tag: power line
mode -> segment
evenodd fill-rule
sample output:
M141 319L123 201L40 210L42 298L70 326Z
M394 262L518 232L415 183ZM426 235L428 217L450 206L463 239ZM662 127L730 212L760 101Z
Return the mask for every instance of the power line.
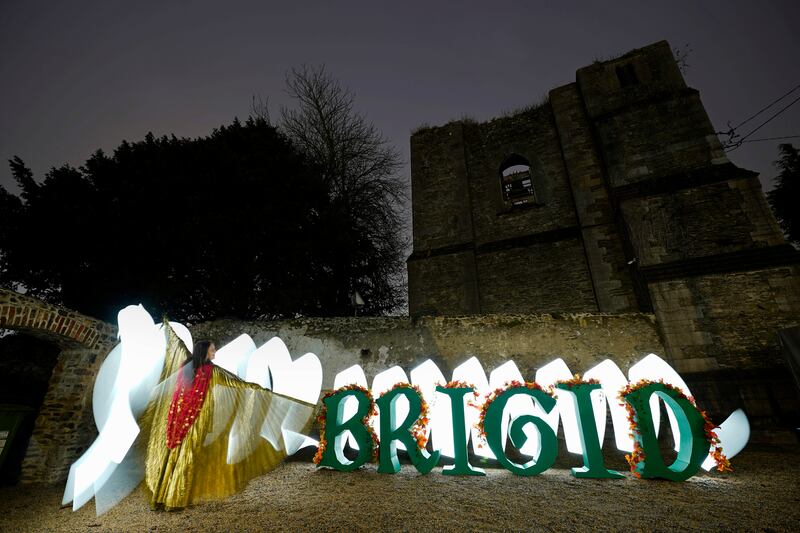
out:
M765 121L732 144L730 144L725 148L730 148L726 151L732 151L741 146L742 143L751 135L760 129L765 125L770 122L800 100L800 97L797 98L781 109Z
M800 101L800 96L795 99L786 106L780 110L747 134L740 139L739 142L742 142L748 137L757 131L762 127L771 121L782 113L797 102Z
M777 103L789 95L796 90L800 88L800 84L799 84L793 88L786 93L769 104L751 116L746 119L735 127L730 127L730 123L728 123L730 129L726 132L715 132L718 134L727 135L732 138L734 136L734 132L739 128Z
M743 143L759 142L764 141L770 141L790 139L800 138L800 135L796 135L792 136L788 136L774 137L754 139L743 141Z

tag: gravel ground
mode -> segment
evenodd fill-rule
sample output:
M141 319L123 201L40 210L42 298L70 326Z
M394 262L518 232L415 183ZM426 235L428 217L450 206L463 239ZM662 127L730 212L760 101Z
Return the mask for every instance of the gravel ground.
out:
M144 494L137 490L104 516L96 517L92 502L77 512L60 507L62 486L21 486L0 488L0 531L80 531L93 533L125 531L353 531L386 530L390 531L513 530L554 531L608 530L661 531L684 530L711 531L800 531L800 446L768 451L753 448L733 458L734 474L702 473L683 483L646 480L577 480L570 475L567 464L561 464L534 478L521 478L501 469L488 469L485 477L445 477L437 467L428 475L420 475L408 464L396 475L377 474L374 464L351 474L316 469L309 461L291 461L250 483L246 490L225 501L202 504L177 512L150 512ZM623 468L618 457L609 461L611 467Z

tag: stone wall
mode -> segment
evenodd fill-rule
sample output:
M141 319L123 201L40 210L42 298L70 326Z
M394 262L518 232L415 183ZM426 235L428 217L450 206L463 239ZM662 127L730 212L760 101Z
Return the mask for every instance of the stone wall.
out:
M57 481L65 478L70 465L92 442L96 434L91 408L92 386L100 364L116 341L116 329L112 326L82 314L4 289L0 289L0 328L11 329L51 342L61 350L49 381L48 388L35 422L33 431L21 469L21 482Z
M643 177L665 176L697 168L728 162L721 145L708 118L697 93L693 91L673 93L668 99L652 102L646 107L633 106L621 109L616 113L599 117L595 120L601 146L604 152L610 184L613 188L637 182Z
M595 307L595 298L580 237L574 238L515 247L477 255L477 263L481 309L487 313L523 313L534 307L540 312L581 312Z
M58 482L66 479L70 466L89 446L97 435L92 408L92 396L94 380L102 362L110 349L93 350L69 349L60 353L50 381L46 395L37 417L21 469L20 482Z
M413 233L414 250L431 250L473 241L472 218L464 158L463 127L459 122L433 130L424 130L411 138L411 165L416 169L412 176L412 215L417 227ZM438 198L436 203L427 202L424 198ZM437 146L437 150L429 150L425 148L433 144Z
M354 364L361 364L369 380L377 373L397 364L407 372L427 359L431 358L448 378L455 367L472 356L477 356L487 372L512 358L525 377L532 380L536 369L558 357L562 357L572 371L581 373L607 358L611 358L624 370L649 353L664 353L653 316L645 314L610 315L594 314L542 314L538 315L491 315L452 317L426 317L416 320L401 317L316 319L310 318L273 322L249 322L222 320L199 324L190 328L195 339L207 338L223 344L244 333L250 334L258 347L274 336L279 336L286 344L294 358L311 351L319 356L323 366L323 388L331 389L335 374Z
M797 324L800 316L800 290L797 252L789 249L766 203L756 174L733 166L727 159L696 91L678 83L670 49L666 43L660 43L611 62L580 69L577 76L595 132L611 197L624 224L624 237L636 268L634 274L647 289L650 304L657 315L667 351L681 371L711 371L721 368L744 370L782 367L776 330ZM633 63L641 83L618 90L619 97L601 100L598 95L612 92L618 66L640 56L647 60L642 64Z
M520 114L483 123L456 123L424 130L412 137L412 201L414 221L414 253L409 260L409 300L412 314L446 314L532 312L597 312L598 307L572 197L551 106L546 102ZM512 154L522 157L529 162L535 190L535 201L522 205L510 205L503 197L500 186L500 166ZM627 311L623 306L608 306L610 311ZM622 285L616 278L611 284L616 288Z
M629 312L638 308L636 297L612 199L605 183L602 162L595 143L593 131L583 104L581 93L576 83L550 91L550 101L554 114L566 170L568 175L588 265L597 301L598 310L605 312Z
M473 242L478 249L485 244L566 228L574 228L577 223L572 199L550 104L546 103L540 106L511 117L499 118L485 123L464 125L464 155L468 177L474 233ZM504 201L500 186L500 166L511 153L524 157L530 163L535 195L535 203L511 207ZM427 149L435 149L435 145L430 145Z
M601 314L541 314L537 315L489 315L460 317L390 318L310 318L273 322L251 322L222 320L190 326L194 339L210 338L223 345L243 333L249 333L259 346L276 335L283 338L294 358L308 352L317 353L323 364L323 388L331 388L336 373L354 364L361 364L369 379L396 364L408 371L430 357L448 377L457 365L474 355L478 357L488 372L512 358L526 378L532 379L536 369L558 357L562 357L573 372L583 372L606 358L611 358L624 370L648 353L665 354L652 314L605 315ZM91 402L94 380L104 359L116 341L115 328L92 318L6 290L0 290L1 325L35 335L52 343L60 349L21 469L21 482L63 482L70 466L85 450L96 436ZM60 323L54 333L52 323Z
M747 366L745 349L733 354L729 360L714 361L714 370L695 371L698 365L689 358L673 359L662 343L658 325L653 314L572 314L490 315L408 318L369 318L301 319L273 322L248 322L223 320L199 324L190 328L195 339L208 338L224 344L244 333L250 334L258 347L276 335L285 342L294 359L310 351L319 356L323 367L323 389L331 389L337 373L355 364L361 365L369 381L379 372L398 364L406 373L427 359L433 360L448 379L455 367L473 355L479 358L486 373L512 359L527 379L534 378L536 369L561 356L573 373L582 373L606 358L612 359L624 371L648 353L659 354L681 373L699 404L718 424L739 407L745 409L754 432L754 442L794 442L791 431L800 412L800 402L790 380L775 369ZM744 328L729 333L751 344L759 338L759 333L749 334ZM689 342L697 342L691 333L692 324L674 324ZM728 366L736 356L742 357L736 367ZM676 348L681 357L686 353ZM699 342L708 340L700 335Z
M800 301L792 295L800 294L800 271L796 265L761 270L707 275L650 284L659 325L663 333L667 350L679 371L692 372L722 368L737 369L741 371L783 367L776 330L796 325L800 315Z
M477 272L473 250L463 250L433 256L424 260L408 261L409 277L409 304L418 314L435 315L455 315L479 311Z

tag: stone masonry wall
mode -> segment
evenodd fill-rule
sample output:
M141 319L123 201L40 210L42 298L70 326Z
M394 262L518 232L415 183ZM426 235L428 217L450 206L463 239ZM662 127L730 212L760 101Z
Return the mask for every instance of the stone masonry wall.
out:
M728 369L780 368L782 363L775 330L798 323L800 294L797 252L790 249L767 206L756 174L739 168L728 161L696 90L685 88L667 43L658 43L609 62L580 69L577 76L602 159L608 188L622 218L637 274L644 281L669 354L681 370L695 372ZM640 82L624 87L617 69L632 67Z
M669 99L640 107L623 108L619 113L599 117L595 120L605 158L610 185L614 187L626 185L640 181L644 177L667 176L712 164L728 163L697 92L673 94Z
M56 482L66 479L70 466L89 446L97 435L92 408L92 396L94 380L108 350L63 350L59 355L44 401L38 415L21 470L20 482Z
M463 130L461 123L453 123L441 128L425 130L413 136L411 143L411 163L415 170L412 176L412 208L415 227L413 237L415 250L430 250L472 241L473 233L465 164L464 159ZM437 150L429 150L425 147L435 143ZM437 198L435 203L424 201L425 198Z
M414 209L414 253L408 262L410 311L413 315L515 312L595 312L598 308L584 247L551 107L545 103L513 116L500 118L483 124L464 122L423 130L412 137L412 181ZM536 202L510 207L502 197L500 180L501 164L512 154L525 158L530 163ZM620 294L623 283L612 268L604 277L606 293ZM623 306L607 306L614 311L629 310ZM613 253L617 251L610 242L604 249ZM596 230L592 235L596 240L605 240Z
M428 358L432 359L448 378L452 369L473 355L478 357L487 372L512 358L525 377L532 379L537 368L559 357L563 358L573 372L583 372L606 358L611 358L624 370L650 352L664 354L653 316L644 314L608 315L586 314L544 315L487 315L460 317L426 317L416 320L401 317L316 319L310 318L273 322L249 322L222 320L198 324L190 328L195 339L208 338L223 344L244 333L250 334L258 347L274 336L278 336L287 344L293 359L311 351L319 356L323 366L323 389L331 389L336 373L354 364L361 364L369 381L379 372L397 364L407 372Z
M485 313L523 313L532 308L545 312L580 313L595 306L595 299L580 238L535 244L525 247L516 247L477 256L478 274L481 308Z
M781 367L782 363L776 330L800 324L800 300L793 295L800 294L800 270L796 265L748 272L724 273L649 284L659 324L664 336L666 348L677 370L691 372L724 368L742 371Z
M605 61L599 61L577 70L576 79L581 91L584 106L588 115L593 118L600 117L626 107L645 105L659 97L686 89L685 81L673 57L669 42L661 41L645 47L633 50L619 57ZM630 63L639 82L623 86L617 74L617 67L624 68Z
M21 469L21 482L50 482L65 478L70 465L88 446L94 438L95 432L91 408L92 386L100 364L116 341L116 329L103 322L68 309L46 303L6 289L0 289L0 328L13 329L51 342L62 348L50 378L48 389L35 422L34 428Z
M573 83L550 91L550 101L554 114L566 170L568 175L596 297L598 309L603 312L629 312L638 308L628 265L613 206L603 175L603 169L592 131L577 84Z
M710 184L666 194L634 199L623 202L622 209L626 219L631 221L631 232L640 265L650 265L690 258L784 244L783 238L775 225L774 218L749 204L757 202L753 189L758 180L754 177Z
M474 244L479 247L487 243L576 226L577 222L550 105L546 104L514 116L495 119L486 123L464 125L464 144L470 192L474 230ZM536 200L533 206L527 205L511 209L503 200L500 183L500 166L510 154L518 154L530 162Z
M417 312L432 315L445 315L462 314L468 312L478 312L479 308L474 254L472 250L468 250L435 256L421 260L408 261L409 277L409 306Z
M79 346L89 349L99 348L108 343L116 334L113 327L101 321L62 307L45 303L39 300L0 287L0 328L19 330L31 335L55 342L61 346Z
M487 372L512 358L525 376L532 379L537 368L561 356L574 372L582 372L606 358L612 358L623 370L648 353L665 353L652 315L638 314L618 315L556 314L551 315L489 315L462 317L388 318L310 318L273 322L215 321L190 327L195 338L210 338L223 345L243 333L249 333L259 346L277 334L286 342L294 358L311 351L320 356L324 371L323 388L331 388L336 373L356 363L361 364L369 378L395 364L408 371L426 359L433 359L446 376L457 366L472 355L478 356ZM97 320L6 290L0 290L1 325L38 335L62 346L22 466L21 483L40 482L60 483L65 479L70 466L85 450L96 436L91 403L94 380L105 357L116 342L116 328ZM80 329L58 329L56 335L50 330L52 321L42 319L46 312L55 317L66 317L89 328L93 334L82 337L95 339L91 347L63 334Z

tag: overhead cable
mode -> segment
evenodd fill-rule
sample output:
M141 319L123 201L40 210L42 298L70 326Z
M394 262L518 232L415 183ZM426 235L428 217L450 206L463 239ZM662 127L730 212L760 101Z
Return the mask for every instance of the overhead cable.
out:
M735 143L730 144L726 145L727 151L731 151L741 146L742 143L751 135L757 131L770 122L800 100L800 95L787 105L774 114L769 118L763 122L758 126L737 140Z

